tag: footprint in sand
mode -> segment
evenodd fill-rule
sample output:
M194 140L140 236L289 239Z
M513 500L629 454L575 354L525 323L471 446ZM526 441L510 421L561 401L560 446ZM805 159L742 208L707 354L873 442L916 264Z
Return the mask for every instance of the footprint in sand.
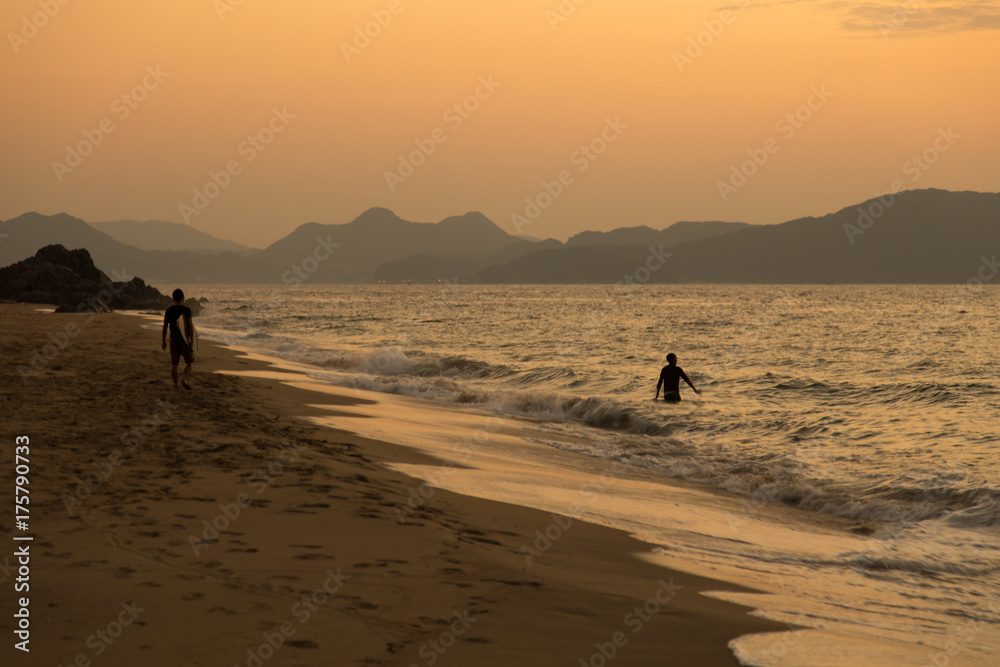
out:
M542 586L542 583L534 581L519 581L509 580L487 579L482 579L484 583L488 582L501 583L510 586L525 586L537 588Z
M189 593L190 594L183 595L181 599L184 601L196 601L204 597L204 593L199 592Z
M320 647L317 643L310 640L296 640L287 642L288 646L295 648L304 649L317 649Z
M117 568L114 572L114 578L126 578L139 571L127 566Z
M222 613L229 615L235 615L237 612L234 610L216 606L208 610L209 613L217 612Z
M287 508L281 511L286 513L307 514L314 515L318 512L294 508Z

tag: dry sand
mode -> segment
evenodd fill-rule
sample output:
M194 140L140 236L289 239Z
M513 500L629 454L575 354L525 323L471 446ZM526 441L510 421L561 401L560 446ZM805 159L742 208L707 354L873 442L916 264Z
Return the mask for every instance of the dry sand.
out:
M30 437L30 530L14 531L12 510L4 511L0 523L7 545L1 550L3 665L310 665L736 665L726 642L740 634L784 630L788 627L747 615L748 609L702 596L698 591L741 587L645 563L632 554L651 548L615 530L575 522L530 569L520 551L554 520L544 512L437 491L430 502L399 523L396 509L420 482L384 467L383 462L429 462L421 453L307 423L308 405L339 400L272 381L225 376L212 371L253 368L254 363L203 340L189 393L170 384L168 354L160 350L159 335L134 316L37 313L35 305L0 305L2 446L4 503L13 508L15 436ZM30 593L14 593L14 533L30 536ZM12 625L17 597L30 596L30 655L13 649ZM23 380L18 370L37 352L54 356L37 375ZM349 412L357 399L341 398L339 410Z

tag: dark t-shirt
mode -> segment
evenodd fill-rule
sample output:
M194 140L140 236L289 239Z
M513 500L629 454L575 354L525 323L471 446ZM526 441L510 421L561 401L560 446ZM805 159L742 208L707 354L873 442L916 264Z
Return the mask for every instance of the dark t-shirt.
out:
M687 377L683 370L678 366L668 365L662 368L657 386L658 391L663 384L663 391L665 395L669 393L674 393L679 395L679 382L682 378L686 381L688 381Z
M180 318L183 316L192 317L192 312L190 308L181 304L174 304L166 309L163 323L169 325L171 338L177 342L183 343L187 342L180 327Z

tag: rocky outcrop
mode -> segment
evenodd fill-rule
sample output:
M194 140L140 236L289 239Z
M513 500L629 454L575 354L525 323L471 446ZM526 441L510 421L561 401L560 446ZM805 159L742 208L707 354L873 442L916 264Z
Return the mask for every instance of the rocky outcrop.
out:
M0 299L19 302L55 304L58 312L107 312L115 310L162 310L172 304L172 299L137 277L115 281L96 268L88 251L84 249L68 250L61 245L49 245L41 249L32 257L0 269ZM196 315L200 309L200 302L189 297L185 302Z

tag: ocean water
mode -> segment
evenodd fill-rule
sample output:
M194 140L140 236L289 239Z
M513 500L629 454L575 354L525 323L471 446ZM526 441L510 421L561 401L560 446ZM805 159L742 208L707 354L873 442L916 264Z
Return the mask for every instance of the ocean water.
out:
M766 588L772 596L720 595L758 608L766 616L821 632L776 644L773 638L750 637L735 641L732 649L745 665L1000 665L1000 329L1000 287L945 286L441 286L185 286L186 293L210 299L196 323L201 335L293 362L318 382L429 401L431 405L508 418L533 429L525 441L722 491L722 512L680 529L676 506L659 514L647 502L630 515L627 494L607 506L591 505L585 518L624 528L662 546L665 556ZM672 351L703 395L697 396L683 385L680 405L651 401L665 353ZM788 525L830 525L799 540Z

